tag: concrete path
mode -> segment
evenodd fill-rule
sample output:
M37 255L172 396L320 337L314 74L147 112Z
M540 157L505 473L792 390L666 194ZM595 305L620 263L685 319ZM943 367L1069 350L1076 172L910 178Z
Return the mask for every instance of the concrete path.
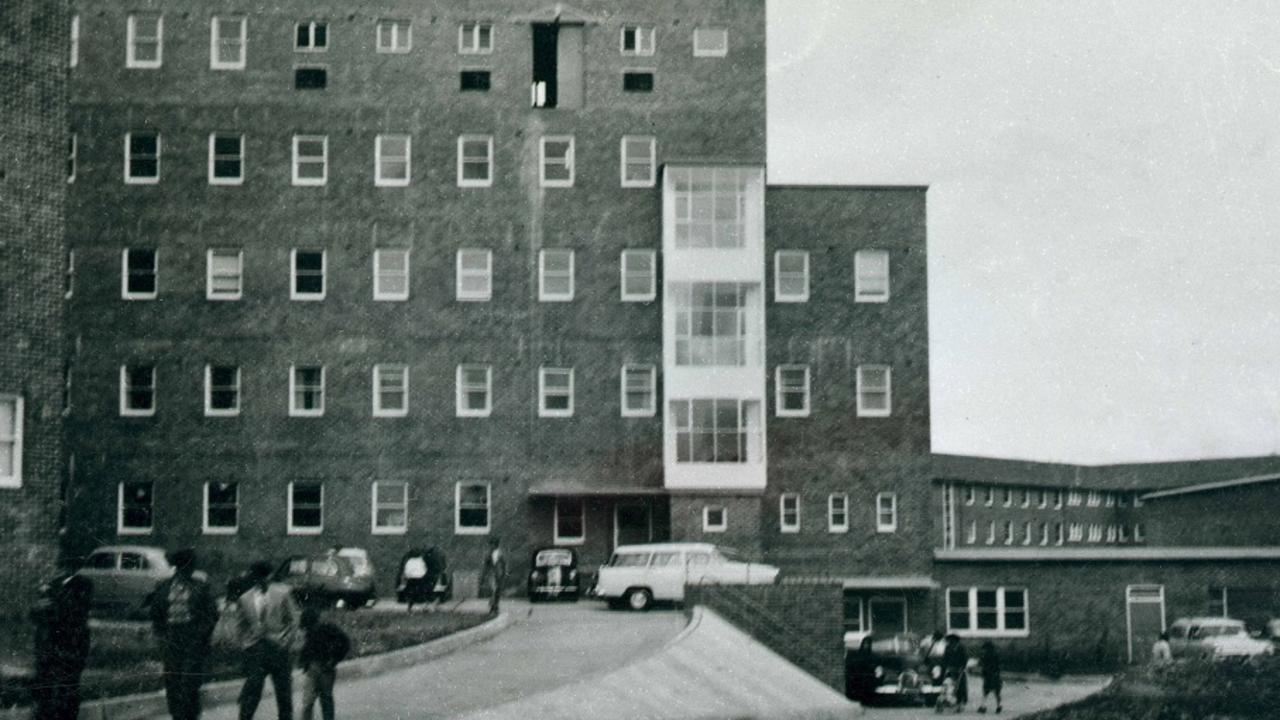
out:
M1004 708L1002 715L994 715L994 703L988 705L986 714L977 713L977 702L971 702L964 713L939 715L931 708L901 708L875 707L866 709L866 720L936 720L940 717L951 718L1014 718L1075 701L1100 690L1107 684L1109 677L1071 677L1055 681L1036 679L1005 679L1003 696ZM970 681L971 700L977 700L976 692L980 692L981 676L973 675Z

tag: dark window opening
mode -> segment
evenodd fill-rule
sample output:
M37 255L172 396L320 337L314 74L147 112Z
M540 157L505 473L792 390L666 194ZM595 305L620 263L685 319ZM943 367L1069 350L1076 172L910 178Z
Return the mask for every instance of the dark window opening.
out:
M537 107L579 108L583 106L584 90L584 29L581 25L536 24L532 26L533 48L533 67L532 106Z
M460 91L488 91L491 87L491 81L490 72L486 70L472 70L468 71L461 71L460 76Z
M327 72L325 68L295 68L295 88L300 90L325 89L327 85Z
M652 92L654 87L654 74L651 72L625 72L623 76L623 89L627 92Z
M534 24L533 29L533 107L555 108L557 104L557 71L559 26L548 24Z

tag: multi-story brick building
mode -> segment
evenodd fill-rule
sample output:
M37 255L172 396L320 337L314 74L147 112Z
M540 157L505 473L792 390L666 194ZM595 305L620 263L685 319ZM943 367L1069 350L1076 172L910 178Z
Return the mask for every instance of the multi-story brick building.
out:
M19 612L33 595L39 579L50 572L57 554L63 483L62 435L64 356L62 327L64 282L63 211L67 183L66 88L68 14L64 3L17 0L0 6L0 23L4 28L4 54L0 61L0 177L0 378L0 548L6 559L0 566L0 584L11 589L0 602L0 612Z

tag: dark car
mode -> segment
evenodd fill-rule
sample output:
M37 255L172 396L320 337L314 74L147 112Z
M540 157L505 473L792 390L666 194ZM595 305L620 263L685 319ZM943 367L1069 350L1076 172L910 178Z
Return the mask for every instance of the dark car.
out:
M863 638L858 649L846 653L846 697L867 704L892 701L919 704L933 704L941 691L942 675L941 659L944 642L921 644L920 636L910 633L898 633L890 635L873 635Z
M376 599L372 577L358 573L350 559L333 553L326 553L318 556L294 556L285 561L276 573L276 580L291 586L297 599L305 605L322 606L330 605L354 609L372 604Z
M442 602L451 600L453 596L453 577L448 567L446 554L435 546L426 549L416 548L409 550L401 560L398 572L396 596L399 603L406 603L411 599L416 603ZM415 592L414 585L405 574L407 563L421 561L422 582L421 589Z
M547 547L535 551L531 558L531 569L528 580L527 589L530 601L568 597L575 601L579 599L581 591L580 579L578 569L578 557L576 551L570 548L556 547Z

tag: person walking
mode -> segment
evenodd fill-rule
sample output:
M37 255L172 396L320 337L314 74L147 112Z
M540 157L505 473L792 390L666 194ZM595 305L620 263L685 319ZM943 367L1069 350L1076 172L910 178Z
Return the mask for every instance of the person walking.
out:
M955 681L956 685L955 695L957 712L962 712L967 704L968 700L968 688L967 675L968 653L963 645L959 636L954 634L948 634L945 638L946 648L943 655L942 665L945 673Z
M79 684L90 647L88 615L94 589L91 581L75 573L79 568L79 558L63 557L62 572L40 587L40 598L29 614L35 627L34 640L35 678L32 693L35 706L33 720L76 720L80 705Z
M271 565L263 560L251 564L248 576L251 585L237 599L238 636L241 640L245 681L238 699L240 720L252 720L259 704L266 677L270 675L275 694L279 720L292 720L291 654L299 637L300 610L288 585L270 582Z
M176 720L198 720L201 714L200 688L203 683L211 636L218 617L218 611L207 581L194 576L196 557L194 550L182 549L171 554L168 559L175 569L174 575L158 585L149 600L151 622L160 645L166 698L170 715Z
M480 579L481 588L491 590L489 612L493 616L499 613L500 596L505 583L507 570L505 556L500 546L500 537L491 537L489 544L489 550L485 558Z
M301 626L305 634L305 640L300 655L299 662L304 674L302 720L312 720L314 706L318 699L323 720L334 720L335 712L333 692L336 676L336 665L349 654L351 644L349 638L341 629L329 623L319 622L319 614L315 609L307 608L302 613Z
M414 605L428 602L435 581L428 576L430 569L427 556L427 551L421 548L414 548L409 550L401 560L397 581L397 585L401 598L407 606L407 612L412 613Z
M983 642L979 655L979 661L983 678L982 697L977 712L986 713L986 700L988 695L994 695L995 701L995 713L1000 714L1002 710L1002 681L999 655L992 641L988 640Z

